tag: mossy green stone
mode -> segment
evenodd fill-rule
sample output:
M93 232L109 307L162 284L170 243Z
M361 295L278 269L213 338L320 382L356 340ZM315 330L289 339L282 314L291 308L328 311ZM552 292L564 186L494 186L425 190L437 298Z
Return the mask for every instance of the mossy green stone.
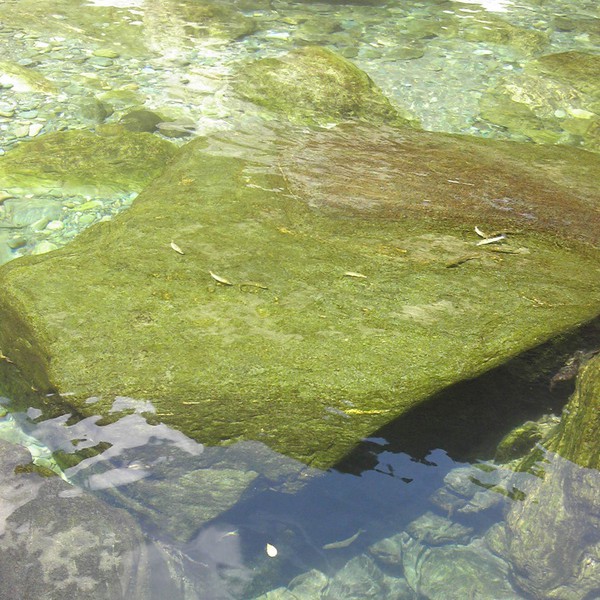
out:
M481 42L508 46L512 49L527 55L541 52L549 43L549 36L544 32L514 25L498 17L485 13L481 13L476 18L466 19L462 21L461 37L472 42Z
M18 4L7 2L0 3L0 21L5 26L26 31L28 35L37 34L55 36L64 36L70 39L75 34L78 41L92 50L101 42L104 49L112 49L121 56L138 56L147 54L148 50L145 43L147 31L144 26L144 34L132 18L129 7L95 5L84 0L52 0L52 2L35 0L19 0Z
M285 114L292 122L321 125L353 119L363 120L372 123L406 124L409 120L401 116L366 73L341 56L326 48L311 46L295 50L279 58L267 58L248 63L238 70L233 89L243 98L275 112Z
M582 369L577 381L577 387L564 412L558 433L548 444L549 448L570 461L587 468L600 470L600 354L588 362Z
M578 93L592 96L596 102L600 99L600 54L594 54L576 51L569 51L542 56L526 66L526 72L534 74L541 74L572 86Z
M74 130L47 134L20 144L0 158L0 188L22 188L32 192L58 188L71 191L136 191L141 189L146 183L159 174L176 150L174 145L148 133L136 133L113 125L102 135L82 130Z
M142 192L130 209L110 222L92 226L66 247L46 255L16 260L0 268L0 348L17 364L21 374L41 391L70 392L63 400L78 414L107 414L117 394L152 401L157 412L151 416L206 444L243 439L256 439L285 454L320 467L332 466L361 439L448 385L478 375L527 349L596 315L600 304L600 278L597 251L526 228L515 239L528 252L504 255L477 248L472 226L484 222L471 218L461 225L460 194L508 194L495 178L504 172L496 164L482 165L479 155L472 156L479 168L461 175L472 187L448 182L443 163L474 153L474 147L461 138L441 137L452 142L445 154L438 148L430 187L419 187L429 178L410 175L428 168L424 147L408 147L411 134L430 141L439 136L409 130L402 134L402 150L393 157L403 184L391 198L383 191L387 208L311 205L310 190L296 186L292 195L283 177L257 174L245 160L206 154L201 139L184 146L165 172ZM448 213L413 213L403 201L411 197L419 208L435 196ZM361 183L368 198L382 183L376 172L371 176L366 162ZM357 161L362 160L359 130L349 138ZM539 201L548 201L565 190L549 184ZM467 252L479 252L479 258L448 268ZM566 154L563 167L576 177L579 169ZM492 155L504 145L476 141ZM518 158L523 164L531 159L528 145ZM291 183L292 167L285 165L286 180ZM89 396L100 396L102 400L88 405ZM580 195L586 195L585 181L580 181ZM400 212L388 209L395 201Z
M524 499L512 505L506 516L506 521L488 536L488 542L494 551L510 561L515 579L519 586L533 597L554 599L594 597L600 578L600 563L590 558L597 555L597 525L592 517L600 511L600 388L600 356L595 356L583 367L578 376L576 390L566 406L557 433L545 444L551 451L534 450L522 466L526 466L538 457L537 471L541 477L533 477L523 485Z
M214 37L234 40L253 33L257 28L256 22L250 17L245 16L240 12L230 7L208 2L199 3L194 0L184 0L173 4L172 9L181 21L183 29L187 35L193 38L198 37Z
M5 61L0 61L0 79L5 83L11 83L16 91L21 92L32 92L57 93L58 89L56 85L34 69L22 66L16 63Z

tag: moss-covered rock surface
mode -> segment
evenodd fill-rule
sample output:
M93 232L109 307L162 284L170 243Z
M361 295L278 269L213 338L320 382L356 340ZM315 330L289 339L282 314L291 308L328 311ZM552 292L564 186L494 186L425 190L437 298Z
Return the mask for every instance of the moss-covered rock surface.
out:
M92 192L140 191L147 182L160 173L175 152L175 145L148 133L132 132L113 125L102 134L81 130L75 130L44 135L19 145L13 150L0 158L0 187L7 189L23 189L29 192L43 192L58 188L79 193L87 191Z
M600 469L600 354L593 358L582 369L578 379L576 391L570 400L562 418L558 433L549 443L550 448L565 458L583 467L593 469Z
M538 466L540 477L532 478L525 483L523 501L512 505L507 515L506 522L491 531L489 542L494 551L511 562L514 578L521 588L536 598L576 599L593 597L600 584L600 565L597 541L600 531L597 520L589 517L600 513L600 472L600 454L598 442L600 438L600 356L595 356L583 367L578 378L576 390L566 407L558 431L545 445L552 450Z
M279 58L265 58L247 64L238 70L234 86L236 93L243 98L277 113L285 114L292 122L325 125L351 119L356 119L376 123L406 124L409 120L408 115L401 115L375 85L368 75L346 59L323 47L307 46L290 52Z
M496 86L483 95L480 105L482 117L492 123L502 126L512 133L520 135L535 142L551 144L560 143L582 147L592 151L600 151L600 84L600 55L570 51L546 55L527 63L522 73L508 75Z
M588 180L596 156L567 150L524 147L407 131L374 139L358 127L327 138L309 138L281 159L281 168L267 175L242 159L209 155L201 140L185 145L163 174L144 189L130 210L110 222L91 227L65 248L46 255L15 260L1 269L0 347L15 365L7 365L43 392L58 390L72 409L82 414L108 413L116 395L151 401L157 411L152 416L207 444L255 438L286 454L321 467L333 464L359 440L444 387L483 372L530 347L597 315L600 298L598 255L588 231L591 211L597 199ZM357 184L350 169L344 182L337 160L351 149L361 180ZM477 246L476 224L489 236L504 230L508 239ZM375 144L392 143L397 151L370 163ZM571 222L555 221L560 198ZM312 179L312 164L320 166L319 180ZM325 195L321 183L332 184Z

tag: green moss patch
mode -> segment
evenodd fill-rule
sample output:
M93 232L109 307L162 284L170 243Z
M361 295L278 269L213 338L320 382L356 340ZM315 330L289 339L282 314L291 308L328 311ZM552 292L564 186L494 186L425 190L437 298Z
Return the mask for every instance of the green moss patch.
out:
M65 392L64 401L81 414L107 414L116 395L151 401L156 411L150 419L164 422L207 444L255 438L285 454L324 468L335 463L359 440L448 385L479 374L525 350L596 315L600 301L600 280L597 251L557 240L538 230L522 229L500 253L478 245L472 226L485 224L472 204L469 222L448 218L461 187L420 187L407 175L401 191L415 201L445 204L444 212L372 211L341 205L315 205L308 177L300 187L288 163L282 176L259 174L241 159L207 155L199 141L184 146L165 172L142 192L130 210L112 221L89 228L69 246L46 255L16 260L0 269L0 348L38 389ZM366 163L362 183L367 198L373 197L384 171L369 171ZM422 153L401 153L407 174L425 169ZM320 179L340 181L324 161ZM548 185L545 192L548 203L561 188ZM506 182L497 178L498 197L506 197ZM494 177L494 164L479 173L482 179ZM525 147L519 161L532 166ZM454 156L461 148L459 141L448 152ZM85 401L92 395L102 399L92 405ZM355 149L360 140L357 132L352 138ZM474 182L457 172L457 180Z
M401 115L375 85L368 75L349 61L329 50L321 47L305 47L291 52L279 58L265 58L245 65L238 71L234 87L236 92L243 98L277 113L283 113L293 122L321 125L352 119L357 119L375 123L407 124L409 119Z
M21 144L0 158L0 188L21 188L31 192L45 191L54 188L82 193L93 192L138 191L150 180L158 175L175 152L174 145L148 133L136 133L114 126L101 135L87 131L77 130L47 134Z

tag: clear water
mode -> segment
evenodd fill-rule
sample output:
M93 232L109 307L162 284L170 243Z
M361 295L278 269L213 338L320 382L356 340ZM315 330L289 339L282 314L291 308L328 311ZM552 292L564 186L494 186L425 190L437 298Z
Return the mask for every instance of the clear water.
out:
M206 448L163 425L149 425L142 415L153 412L153 405L126 398L115 398L113 422L44 413L20 397L1 399L11 412L0 425L0 438L28 449L36 464L59 473L44 497L56 515L69 513L77 499L90 496L107 506L124 509L143 534L143 541L128 551L139 563L127 583L117 582L125 597L201 599L251 598L535 598L509 577L509 566L481 546L536 479L533 475L517 474L493 464L494 447L511 426L559 412L569 393L555 394L541 384L529 405L522 402L531 390L507 401L499 413L471 399L489 392L484 383L475 392L455 391L453 410L445 415L436 404L373 435L338 467L324 473L277 454L256 441ZM269 163L276 134L230 92L231 69L243 59L273 56L308 43L327 45L363 68L390 98L418 118L425 129L505 139L523 139L483 119L478 111L481 95L508 73L521 71L528 58L512 46L434 34L450 18L465 22L489 16L549 36L545 54L567 50L598 51L600 13L596 1L511 2L507 0L391 2L386 4L330 4L247 1L228 4L258 23L257 32L234 41L191 35L168 0L96 0L88 4L36 2L57 28L48 31L37 12L28 26L3 22L0 31L3 59L30 66L59 86L57 95L26 89L8 77L0 81L0 152L6 152L21 141L53 131L95 127L90 111L80 109L92 96L112 98L116 111L105 120L114 123L131 108L126 92L135 92L150 110L171 106L174 117L193 126L191 134L174 141L183 144L194 136L206 136L214 152L252 157L259 166ZM27 212L17 195L0 201L0 263L63 246L85 228L130 206L136 193L104 197L55 193L28 197ZM5 472L0 507L5 531L21 542L27 530L46 539L45 567L77 598L90 598L86 572L63 568L69 553L61 554L62 539L48 534L25 508L41 491L34 484L24 492ZM145 40L139 53L89 60L93 50L102 50L115 31ZM471 564L457 579L450 572L455 564ZM74 524L69 544L76 548L80 541ZM22 10L22 3L6 0L5 9ZM554 458L548 455L544 468L552 472ZM115 553L118 571L126 554ZM461 548L473 553L465 560Z

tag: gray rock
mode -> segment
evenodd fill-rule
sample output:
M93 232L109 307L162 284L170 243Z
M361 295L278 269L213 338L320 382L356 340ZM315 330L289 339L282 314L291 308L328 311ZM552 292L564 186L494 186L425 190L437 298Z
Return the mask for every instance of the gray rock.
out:
M330 581L325 594L321 596L324 600L359 600L388 598L389 590L384 573L380 570L372 559L364 555L360 555L350 560Z
M403 532L379 541L369 547L369 553L378 561L382 563L386 566L398 569L402 569L402 553L403 547L409 536Z
M118 122L129 131L144 132L153 132L157 130L157 125L163 121L163 117L152 111L144 109L139 109L137 110L133 110L124 115Z
M35 473L26 474L16 473L14 469L32 459L25 449L0 441L0 486L1 506L0 521L3 534L0 538L0 577L2 581L0 600L39 598L50 600L61 600L68 597L96 600L156 600L167 597L182 600L182 596L170 581L164 558L143 539L140 529L127 513L109 506L94 497L71 486L57 477L46 479Z
M469 540L473 532L472 528L453 521L428 511L420 517L408 525L406 531L414 538L430 546L436 546L451 543L464 544Z
M600 474L597 470L580 467L558 456L548 453L540 465L544 477L529 476L527 484L521 484L524 494L522 501L513 503L507 515L505 524L497 526L488 532L486 540L491 549L510 563L514 580L526 593L536 598L568 600L597 597L597 593L600 588L600 519L600 503L598 491L600 487Z
M257 476L257 472L228 469L203 469L190 472L176 479L159 480L145 479L127 485L128 496L137 500L140 510L146 517L150 516L160 529L167 532L177 539L187 542L204 523L224 512L235 504Z
M524 598L508 584L508 565L493 555L480 544L473 543L468 546L445 546L433 548L421 557L415 591L430 600L464 600L468 598L481 598L499 600L516 600Z

